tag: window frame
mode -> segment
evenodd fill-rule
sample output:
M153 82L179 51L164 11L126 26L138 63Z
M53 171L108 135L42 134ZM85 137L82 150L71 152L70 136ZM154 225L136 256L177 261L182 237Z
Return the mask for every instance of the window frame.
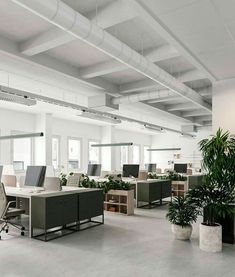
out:
M89 158L90 154L90 152L89 149L90 151L89 146L90 142L95 142L93 143L100 144L101 142L102 141L95 139L88 139L88 165L90 162L90 158L89 160L90 156ZM99 159L98 164L101 164L102 162L101 152L101 148L99 147L98 151L99 155Z
M79 137L68 136L67 139L67 170L68 172L72 171L76 171L74 172L81 170L82 168L82 139L83 138ZM80 161L79 167L75 169L69 169L69 140L76 140L80 142L80 151L79 155Z
M61 166L61 136L57 135L52 135L51 139L51 143L52 145L52 140L54 139L58 139L58 168L54 168L54 170L59 170ZM53 164L53 148L51 152L52 160L52 166Z

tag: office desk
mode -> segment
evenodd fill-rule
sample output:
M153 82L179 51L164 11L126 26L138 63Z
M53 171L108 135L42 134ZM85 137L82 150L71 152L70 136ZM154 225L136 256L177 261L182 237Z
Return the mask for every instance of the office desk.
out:
M6 185L5 189L7 197L8 196L14 196L12 197L27 199L29 203L29 237L32 237L32 227L31 208L31 201L33 196L42 195L49 195L53 193L61 194L59 193L61 192L45 191L41 191L40 193L34 192L35 188L26 188L8 187ZM81 192L90 191L90 189L84 188L74 187L70 187L66 186L68 187L62 187L62 192Z

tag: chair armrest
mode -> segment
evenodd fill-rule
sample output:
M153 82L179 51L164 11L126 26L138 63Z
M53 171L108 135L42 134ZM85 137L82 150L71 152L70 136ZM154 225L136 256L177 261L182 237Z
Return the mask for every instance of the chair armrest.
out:
M9 201L7 204L7 205L3 214L3 218L4 217L9 208L11 204L16 203L16 201Z

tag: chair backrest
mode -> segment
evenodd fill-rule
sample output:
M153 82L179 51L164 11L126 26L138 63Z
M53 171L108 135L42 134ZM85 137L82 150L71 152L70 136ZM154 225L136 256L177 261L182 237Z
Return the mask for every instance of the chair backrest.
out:
M0 182L0 219L1 219L6 209L8 201L7 202L7 197L5 191L5 189L3 183Z
M139 175L137 179L140 180L147 180L148 176L148 174L146 170L140 170L139 173Z
M44 186L45 190L56 191L61 191L60 179L57 177L46 177L44 182Z
M156 168L156 174L161 174L162 173L162 169L160 168Z
M17 179L15 175L2 175L2 182L4 185L5 186L16 187L17 181Z
M82 175L82 173L74 173L74 175L69 175L67 181L67 186L73 186L78 187L80 180L80 179Z

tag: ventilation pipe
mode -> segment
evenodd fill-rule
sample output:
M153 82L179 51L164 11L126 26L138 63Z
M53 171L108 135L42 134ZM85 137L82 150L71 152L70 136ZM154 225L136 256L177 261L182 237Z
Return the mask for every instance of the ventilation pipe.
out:
M168 90L161 90L159 91L155 91L145 92L134 94L118 97L112 99L112 104L116 105L121 104L138 103L136 102L144 101L161 98L163 97L170 96L175 96L175 93L171 92Z
M121 62L160 84L199 106L211 112L211 105L203 100L201 96L153 63L107 32L98 26L94 24L85 17L77 12L60 0L11 0L14 2L65 31L77 38L82 40L105 53L111 57Z

